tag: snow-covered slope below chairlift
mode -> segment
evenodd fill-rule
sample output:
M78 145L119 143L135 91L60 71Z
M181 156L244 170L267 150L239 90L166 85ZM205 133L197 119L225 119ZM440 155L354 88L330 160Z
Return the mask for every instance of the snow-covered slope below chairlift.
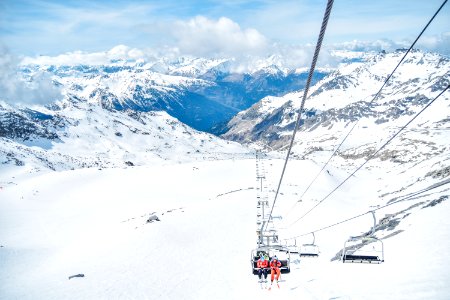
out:
M450 242L449 221L450 202L445 197L445 186L428 192L377 212L378 220L390 215L376 235L384 238L385 262L379 265L367 264L345 264L331 259L339 252L348 236L371 230L372 219L370 215L316 233L316 243L321 251L318 258L302 258L292 255L290 274L282 274L279 290L275 283L269 292L251 271L250 253L256 246L255 226L257 198L254 160L230 160L181 163L98 170L94 168L36 174L21 178L0 172L0 259L0 299L110 299L114 298L207 299L333 299L447 299L450 294L447 250ZM400 176L394 171L381 178L375 173L363 170L352 184L295 226L280 229L280 238L287 238L308 232L366 212L379 185L387 182L402 194L414 171ZM304 160L293 160L289 164L280 196L273 213L289 225L346 175L346 171L332 166L320 182L320 188L312 190L303 202L292 208L310 175L321 168L313 162ZM265 164L267 189L272 201L283 162L269 157ZM298 244L312 242L311 234L297 239ZM220 264L225 258L233 263ZM85 277L71 277L79 273Z

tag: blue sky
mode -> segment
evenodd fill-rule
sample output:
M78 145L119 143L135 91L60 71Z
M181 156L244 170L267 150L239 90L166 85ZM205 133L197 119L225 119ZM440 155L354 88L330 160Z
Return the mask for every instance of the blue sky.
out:
M274 46L315 44L327 1L298 0L294 1L272 0L250 1L237 0L225 1L200 1L196 0L174 1L167 0L147 1L92 1L82 0L50 1L28 0L0 0L0 45L16 55L52 55L79 50L89 52L106 51L120 44L139 49L158 48L165 46L178 48L182 53L208 56L220 52L231 55L238 53L260 54L270 52ZM324 44L333 47L345 46L361 49L402 46L411 43L444 0L382 0L374 1L352 0L335 0ZM419 46L429 50L450 54L450 4L447 3L428 30Z

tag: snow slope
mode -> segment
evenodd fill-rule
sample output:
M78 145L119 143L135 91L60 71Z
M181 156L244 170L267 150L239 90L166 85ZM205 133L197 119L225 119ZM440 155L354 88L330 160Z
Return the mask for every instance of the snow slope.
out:
M0 163L2 168L9 164L23 165L33 172L44 169L63 170L90 167L102 168L135 165L158 164L167 160L174 161L185 161L217 159L219 152L222 158L226 152L232 158L238 153L244 154L250 152L239 144L222 140L210 134L197 131L182 123L164 112L109 111L96 104L74 98L59 102L54 110L38 107L33 110L22 110L0 103L0 130L3 137L0 137Z
M449 200L421 209L430 201L449 194L447 185L432 190L424 197L398 204L377 212L378 217L424 202L410 212L395 229L405 231L384 240L386 252L385 263L378 265L343 264L330 259L341 249L347 236L370 230L372 221L369 215L316 234L316 243L320 246L321 254L317 259L292 258L292 272L281 276L280 289L262 290L250 268L250 251L256 244L255 225L256 202L255 161L237 159L134 167L123 169L87 169L31 174L17 172L17 168L2 170L0 181L4 183L0 192L0 299L270 299L274 297L286 299L448 299L450 292L449 256L445 254L450 240ZM364 171L334 199L324 203L314 216L281 231L281 237L286 238L303 233L368 210L381 185L391 184L384 192L406 194L422 187L410 186L399 192L394 190L405 185L403 179L395 172L380 177L381 172ZM299 216L297 211L314 204L314 200L306 200L297 207L291 209L311 172L316 172L320 166L312 161L293 160L289 163L281 195L274 210L274 214L286 216L279 228L285 227ZM346 176L346 171L330 167L330 173L321 178L320 189L312 191L311 198L316 199ZM269 194L271 200L282 166L282 159L269 159L265 161ZM150 215L156 215L160 221L146 222ZM310 242L310 237L299 238L298 242ZM83 278L67 278L80 273L85 274ZM388 231L377 231L377 235L385 235Z

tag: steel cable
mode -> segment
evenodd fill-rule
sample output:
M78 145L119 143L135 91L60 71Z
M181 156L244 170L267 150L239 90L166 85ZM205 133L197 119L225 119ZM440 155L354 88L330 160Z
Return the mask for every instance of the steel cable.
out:
M317 41L315 50L312 62L304 92L300 108L298 114L293 133L287 153L285 161L276 192L274 199L269 216L269 221L272 217L273 211L279 192L289 158L292 148L296 133L300 125L302 113L304 106L308 93L312 78L319 54L326 29L329 18L334 0L328 0L327 6L324 15L319 36ZM267 229L268 221L265 226Z
M289 226L293 225L302 219L322 203L337 190L346 182L357 172L369 161L373 158L383 149L396 137L410 124L424 111L436 100L446 91L449 89L450 85L446 85L448 86L432 100L423 108L411 119L404 125L387 141L376 151L372 154L357 168L345 179L336 187L321 200L309 210Z
M369 103L370 104L374 102L378 97L385 86L400 65L404 60L408 54L413 48L419 39L434 19L447 2L449 0L445 0L416 38L409 48L405 53L394 69L386 79L381 87ZM334 156L336 155L338 151L351 133L359 122L360 119L358 119L351 128L350 130L338 146L334 151L328 160L307 187L300 197L301 200L303 197L316 180L326 167ZM295 207L298 202L295 202L289 211L291 211Z

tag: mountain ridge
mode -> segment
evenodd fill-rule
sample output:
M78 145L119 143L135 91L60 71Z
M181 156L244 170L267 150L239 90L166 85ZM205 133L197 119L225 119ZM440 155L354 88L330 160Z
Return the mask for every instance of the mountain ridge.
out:
M139 111L164 111L195 129L216 134L222 133L219 128L237 113L268 95L281 95L287 92L300 89L306 82L307 70L292 69L282 66L280 62L271 57L258 61L258 65L248 70L237 70L235 59L213 59L186 57L180 57L176 59L165 57L157 57L147 61L140 59L135 60L113 59L107 63L70 65L59 63L52 64L46 59L26 60L21 66L21 71L30 81L37 72L52 74L54 82L62 86L65 94L69 93L78 97L97 98L90 101L101 101L105 107L116 110L131 109ZM314 81L322 78L330 71L324 70L314 75Z
M374 102L373 98L392 69L396 59L400 59L404 51L398 51L391 54L376 54L369 58L366 63L361 62L348 64L331 73L312 87L306 104L300 131L313 131L319 127L330 127L342 121L355 122L361 119L370 119L376 124L391 122L405 115L411 115L422 105L428 101L450 82L450 74L445 70L450 70L450 60L436 54L417 51L412 52L413 57L405 61ZM228 123L228 131L221 137L236 141L257 141L276 149L286 144L286 138L292 132L302 94L297 91L278 98L266 97L248 109L241 112Z

